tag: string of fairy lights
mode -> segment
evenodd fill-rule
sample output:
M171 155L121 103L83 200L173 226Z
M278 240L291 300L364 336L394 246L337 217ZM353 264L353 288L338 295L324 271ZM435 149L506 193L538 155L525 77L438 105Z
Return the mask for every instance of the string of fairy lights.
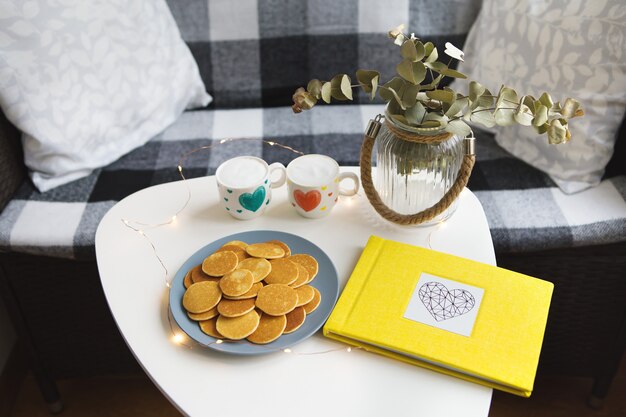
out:
M137 220L121 219L123 225L141 236L149 245L154 256L163 270L165 286L169 293L172 287L172 279L169 271L155 244L146 233L146 230L168 226L174 224L190 203L192 197L192 193L184 173L184 163L191 155L233 142L254 141L273 147L277 147L299 155L304 155L304 153L289 146L274 141L258 139L238 138L220 139L214 143L193 149L182 155L177 163L177 170L181 179L181 183L187 190L185 199L178 210L164 221L155 223L147 223ZM226 343L250 343L246 341L233 341L225 339L217 339L210 343L201 343L187 336L174 321L171 312L168 292L167 302L167 320L170 333L170 340L177 345L190 349L197 347L209 347ZM272 349L266 348L262 345L254 345L257 349L261 350L265 349L269 352L281 352L294 355L317 355L343 351L349 352L360 347L343 347L311 352L299 352L289 348L279 349ZM445 220L441 220L429 234L427 238L428 247L432 249L432 234L445 226ZM349 199L351 205L354 198L362 198L360 193Z

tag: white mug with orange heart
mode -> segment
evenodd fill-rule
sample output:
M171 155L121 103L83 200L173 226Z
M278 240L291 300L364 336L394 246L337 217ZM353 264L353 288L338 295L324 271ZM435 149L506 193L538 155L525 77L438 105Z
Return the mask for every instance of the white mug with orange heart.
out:
M352 196L358 192L359 186L359 179L356 174L349 172L340 173L338 163L327 155L309 154L294 159L287 167L287 174L288 194L290 203L301 216L308 218L322 218L329 214L337 202L339 195ZM345 179L353 180L354 188L347 190L339 189L339 183Z

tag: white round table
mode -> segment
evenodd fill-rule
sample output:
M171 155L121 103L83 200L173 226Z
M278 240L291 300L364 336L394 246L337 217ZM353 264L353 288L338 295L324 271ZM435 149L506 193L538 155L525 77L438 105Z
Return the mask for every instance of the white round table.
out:
M168 321L166 275L156 255L161 259L171 279L186 259L198 249L223 236L250 230L277 230L296 234L315 243L330 256L337 269L340 289L344 287L370 235L401 241L495 265L495 256L487 222L480 203L469 190L463 190L456 213L445 223L433 226L404 228L384 221L373 211L362 191L355 197L341 197L333 212L324 219L311 220L300 217L287 202L286 187L273 190L272 200L264 215L252 221L235 221L219 204L215 180L213 176L158 185L139 191L119 202L102 219L96 234L97 262L104 291L115 320L129 347L145 371L164 394L183 414L191 416L364 416L488 416L492 389L355 349L348 353L339 343L323 338L320 330L312 337L292 347L292 353L281 352L251 357L231 356L197 346L190 349L174 342ZM171 218L187 200L188 190L192 194L189 203L172 224L154 228L142 227L145 237L125 226L123 219L148 223L161 223ZM359 173L358 168L341 168ZM332 353L310 354L328 350Z

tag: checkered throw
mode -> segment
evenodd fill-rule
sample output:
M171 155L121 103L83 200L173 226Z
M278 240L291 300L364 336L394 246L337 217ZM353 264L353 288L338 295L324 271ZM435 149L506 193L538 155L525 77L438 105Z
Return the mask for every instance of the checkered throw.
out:
M197 62L205 85L214 98L214 107L221 108L282 106L290 105L293 91L313 78L327 80L339 73L353 73L359 68L380 70L382 81L394 77L399 55L398 49L386 35L389 30L402 23L406 24L406 29L442 48L447 40L460 47L480 8L480 0L272 0L167 0L181 32ZM366 102L364 95L356 102Z
M87 177L45 193L39 193L28 183L24 183L14 198L0 215L0 249L63 257L88 259L95 257L94 242L97 225L108 209L125 196L148 186L179 179L176 167L179 157L188 151L227 137L270 139L308 153L322 153L330 155L343 165L357 165L364 130L368 120L383 110L381 105L318 106L311 111L294 115L289 107L194 111L184 113L178 121L146 145ZM497 146L489 134L477 132L477 161L468 186L482 202L490 226L496 252L528 251L606 243L624 240L626 233L626 176L619 176L605 181L598 187L573 195L564 195L546 175L518 160ZM189 178L213 174L220 163L233 156L245 154L259 156L269 162L287 163L297 155L277 147L263 146L260 140L240 143L229 143L195 154L185 162L185 173Z
M148 186L179 179L176 165L179 157L188 151L227 137L270 139L308 153L328 154L344 166L357 165L362 137L367 121L383 109L378 105L319 106L308 112L293 116L290 108L292 92L312 78L328 79L339 72L353 73L357 68L379 69L387 80L394 75L399 52L386 37L386 31L405 22L409 31L442 47L447 40L461 46L479 8L481 0L341 0L301 0L167 0L182 34L198 63L203 80L214 99L211 109L184 113L176 123L142 147L87 177L41 194L25 182L0 215L0 249L69 258L90 259L95 257L94 242L97 225L108 209L125 196ZM514 158L498 147L488 134L480 134L477 143L477 161L469 185L483 204L497 252L528 251L624 241L626 234L626 177L622 176L604 181L599 187L571 196L563 195L547 176ZM220 163L236 155L257 155L269 162L289 163L294 154L276 147L267 147L256 141L221 146L196 154L185 162L185 174L190 178L213 174ZM356 103L366 103L367 99L358 96Z

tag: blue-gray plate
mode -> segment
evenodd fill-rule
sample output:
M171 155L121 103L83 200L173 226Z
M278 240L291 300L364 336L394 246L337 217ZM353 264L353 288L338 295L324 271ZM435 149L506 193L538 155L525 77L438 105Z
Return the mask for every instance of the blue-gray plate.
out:
M234 234L221 238L205 246L192 255L182 266L174 277L170 291L170 309L173 317L177 324L189 337L208 348L227 353L242 355L256 355L274 352L284 349L310 337L325 323L333 308L338 296L338 278L336 270L330 258L317 246L304 238L284 232L264 230L262 231L251 231ZM263 345L256 345L245 340L239 341L226 341L218 344L216 339L202 332L197 322L189 319L182 305L182 299L185 289L183 282L187 272L226 243L233 240L240 240L249 244L274 240L280 240L289 246L293 254L304 253L313 256L319 264L319 272L310 285L318 289L321 295L321 302L317 309L307 316L303 325L297 330L292 333L283 335L273 342Z

